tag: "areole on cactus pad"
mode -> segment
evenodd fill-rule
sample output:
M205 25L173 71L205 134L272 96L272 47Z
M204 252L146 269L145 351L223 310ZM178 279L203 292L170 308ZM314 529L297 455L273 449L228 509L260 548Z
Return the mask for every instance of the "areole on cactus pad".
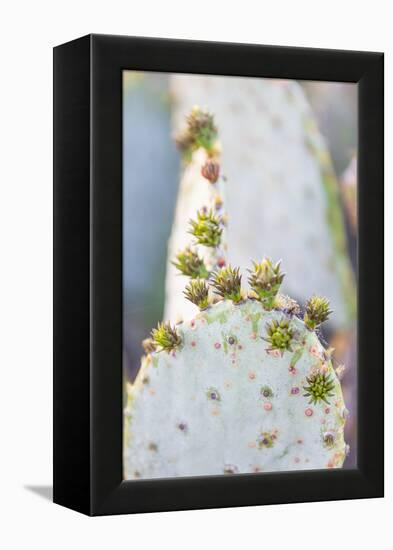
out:
M124 413L124 475L126 479L267 472L342 467L348 450L344 437L344 426L347 415L338 374L333 367L331 349L325 350L316 331L331 313L326 298L314 296L307 302L303 320L298 303L278 292L284 275L279 264L264 258L249 269L249 290L243 289L240 268L225 265L222 259L222 240L227 219L219 214L223 203L215 195L218 210L196 208L195 220L190 221L190 232L195 240L186 250L179 252L173 264L191 280L184 291L185 298L197 306L199 313L177 325L161 322L144 343L145 355L135 382L127 385L127 403ZM205 147L209 160L202 172L208 186L219 186L220 172L216 127L211 114L195 109L188 119L188 129L178 142L188 156ZM200 251L201 246L209 249L206 263Z

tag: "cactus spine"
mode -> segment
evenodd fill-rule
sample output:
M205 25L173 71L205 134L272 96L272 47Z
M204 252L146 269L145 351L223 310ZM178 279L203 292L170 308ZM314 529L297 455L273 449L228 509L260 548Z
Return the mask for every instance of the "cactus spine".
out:
M303 320L297 302L278 292L284 277L279 264L264 258L250 269L249 290L242 288L242 279L239 268L201 261L200 253L188 248L174 263L180 272L190 278L184 296L201 310L194 317L175 326L161 322L144 343L145 354L135 383L127 386L128 402L125 410L124 471L126 479L225 474L341 467L348 450L344 440L344 427L347 414L338 375L332 365L331 350L325 350L315 330L330 314L329 303L323 298L314 296L307 303ZM206 210L190 224L193 237L217 259L223 229L212 210ZM211 155L217 135L213 120L205 115L199 118L210 126L197 138L190 136L191 130L181 139L186 154L195 154L203 146ZM209 177L208 185L216 185L218 176L216 166L207 165L204 170ZM197 124L192 118L194 126L200 130L202 123Z

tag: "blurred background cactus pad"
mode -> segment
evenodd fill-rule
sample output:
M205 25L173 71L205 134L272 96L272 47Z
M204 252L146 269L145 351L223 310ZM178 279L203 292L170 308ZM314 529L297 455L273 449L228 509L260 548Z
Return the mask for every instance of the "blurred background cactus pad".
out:
M253 473L329 468L354 467L356 454L356 420L349 410L356 412L356 250L357 228L350 197L356 197L356 173L352 169L356 155L356 86L230 77L149 74L127 71L123 73L124 142L123 245L124 315L124 427L123 466L125 479ZM353 191L348 192L351 173Z

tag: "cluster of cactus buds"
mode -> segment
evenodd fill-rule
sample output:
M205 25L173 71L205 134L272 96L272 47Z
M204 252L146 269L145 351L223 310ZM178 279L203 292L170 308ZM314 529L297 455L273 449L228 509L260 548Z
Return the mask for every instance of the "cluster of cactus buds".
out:
M214 288L215 293L225 299L229 299L235 303L239 303L242 299L241 282L241 277L239 268L233 268L229 266L213 273L211 277L211 283Z
M209 275L208 271L202 258L200 258L197 252L193 250L189 246L183 251L179 252L176 256L176 260L171 263L184 275L189 277L193 279L200 278L207 278Z
M304 319L305 324L312 330L313 330L329 318L329 316L332 312L329 307L329 302L325 297L312 296L306 303Z
M197 106L195 106L187 118L186 122L187 124L185 129L177 136L176 141L178 147L185 157L185 158L189 158L193 151L201 147L205 149L208 152L213 154L218 132L215 124L213 115Z
M203 245L209 247L214 248L218 247L221 241L222 229L220 218L214 214L212 210L208 211L201 210L197 212L197 220L190 220L190 232L196 239L197 244Z
M183 274L195 280L185 288L185 297L201 309L205 309L209 304L209 283L213 288L215 293L222 298L238 303L244 298L241 286L242 278L239 267L225 266L225 262L218 266L217 271L209 272L198 253L187 247L183 252L179 252L173 265ZM260 301L265 310L277 309L291 315L300 316L300 308L297 302L289 297L278 293L285 275L280 268L281 262L273 263L270 258L264 258L259 262L253 262L253 268L248 270L250 274L248 281L252 290L249 297ZM220 219L211 212L198 211L197 221L191 220L191 233L198 239L198 243L208 247L214 247L218 246L221 233ZM309 330L314 330L327 320L331 312L329 308L329 302L325 297L313 296L306 302L304 317L304 321ZM285 326L272 326L269 330L269 342L273 349L289 349L291 339ZM286 323L285 318L281 323Z
M269 324L267 326L267 336L266 340L269 344L271 349L275 350L279 350L281 352L285 350L292 351L291 345L293 337L293 331L291 327L288 319L284 318L279 321L274 320Z
M280 271L281 260L275 264L268 258L264 258L260 263L257 262L253 262L253 269L248 271L250 272L249 281L250 286L266 309L270 309L273 307L275 299L281 284L284 278L285 274Z
M153 329L151 335L153 341L159 351L173 352L175 350L181 345L181 338L176 328L171 326L170 323L158 323L157 328Z
M320 401L324 401L325 403L330 404L327 398L333 396L332 390L334 389L334 382L333 378L325 373L319 372L306 378L308 385L303 388L306 392L304 395L306 397L310 397L309 403L313 403L315 404Z
M201 310L206 309L209 305L209 287L206 281L202 279L197 279L191 281L186 287L184 294L186 298L194 304Z
M186 119L186 128L177 138L177 144L182 152L185 160L193 159L194 164L198 164L201 175L200 182L204 188L203 192L204 198L203 202L199 207L194 218L189 220L188 232L194 236L193 247L177 253L176 261L172 263L182 274L193 279L207 279L215 269L220 269L226 265L225 255L226 247L226 214L224 208L225 178L220 175L220 148L217 129L212 113L195 106ZM195 287L187 298L194 303ZM181 309L189 311L189 307L185 305ZM180 311L178 318L183 316Z

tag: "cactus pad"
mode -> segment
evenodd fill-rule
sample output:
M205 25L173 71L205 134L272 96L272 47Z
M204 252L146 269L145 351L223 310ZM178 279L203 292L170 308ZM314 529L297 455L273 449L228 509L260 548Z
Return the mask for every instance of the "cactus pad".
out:
M346 448L343 434L346 412L339 380L326 353L316 334L308 329L303 321L280 310L266 311L260 302L248 299L238 305L226 299L177 327L182 344L173 353L154 352L144 357L140 371L134 384L128 387L128 402L125 413L125 475L127 479L243 473L341 467L344 461ZM271 349L267 341L268 327L282 322L284 316L292 331L292 351ZM316 398L310 404L309 392L313 397L324 384L320 384L313 394L309 388L319 372L329 387L324 400Z

